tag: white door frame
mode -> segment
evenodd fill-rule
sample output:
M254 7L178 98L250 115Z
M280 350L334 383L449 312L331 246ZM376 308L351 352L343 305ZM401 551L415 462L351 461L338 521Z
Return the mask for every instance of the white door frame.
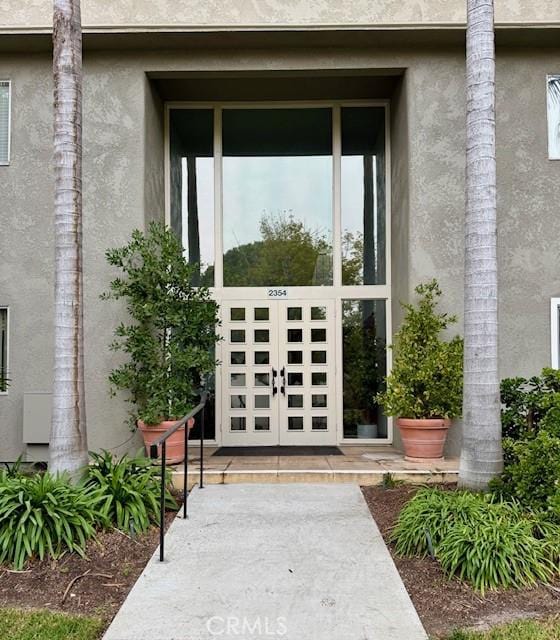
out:
M335 303L337 322L335 337L336 361L336 400L338 444L348 445L391 444L393 440L393 419L388 417L387 438L364 439L344 438L343 429L342 377L343 358L342 349L342 300L378 299L385 300L386 334L388 344L392 342L391 267L391 154L390 127L390 100L319 100L313 101L235 102L205 102L167 101L164 106L164 166L165 222L170 225L170 165L169 114L172 109L214 109L214 274L215 282L210 291L217 302L232 300L269 300L269 290L276 287L223 287L223 252L222 229L223 202L222 181L222 111L229 108L242 109L314 108L323 107L332 109L333 121L333 222L333 286L297 287L286 287L288 300L334 299ZM341 282L342 273L341 234L341 126L340 111L342 107L364 107L369 106L383 107L385 111L385 231L386 285L343 286ZM206 441L210 444L221 445L222 408L220 403L222 384L221 366L217 366L216 375L216 439ZM387 348L387 373L392 369L392 350ZM219 342L217 348L217 359L222 361L222 348Z

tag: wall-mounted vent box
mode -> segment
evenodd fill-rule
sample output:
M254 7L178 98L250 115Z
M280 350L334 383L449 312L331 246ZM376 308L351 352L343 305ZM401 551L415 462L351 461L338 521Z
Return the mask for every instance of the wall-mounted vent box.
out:
M52 394L45 392L29 392L24 393L23 412L23 442L26 444L48 444L50 435Z

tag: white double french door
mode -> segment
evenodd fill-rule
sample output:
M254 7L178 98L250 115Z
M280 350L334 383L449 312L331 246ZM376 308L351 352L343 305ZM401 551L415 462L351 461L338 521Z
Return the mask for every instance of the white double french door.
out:
M335 419L335 306L333 301L266 301L226 302L221 304L222 322L222 443L227 446L272 445L315 445L336 444L337 439Z

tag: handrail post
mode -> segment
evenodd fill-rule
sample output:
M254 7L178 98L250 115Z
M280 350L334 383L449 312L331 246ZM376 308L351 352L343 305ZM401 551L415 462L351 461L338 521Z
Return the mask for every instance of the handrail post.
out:
M201 418L200 441L200 480L199 485L201 489L204 488L203 481L204 456L203 449L204 434L205 414L205 403L201 412Z
M166 456L166 441L164 440L161 446L161 482L160 505L160 552L159 556L160 562L164 562L164 536L165 514L165 496Z
M187 520L187 503L188 489L187 482L188 466L189 444L189 433L188 420L184 427L184 447L185 451L184 456L184 467L183 490L183 518Z

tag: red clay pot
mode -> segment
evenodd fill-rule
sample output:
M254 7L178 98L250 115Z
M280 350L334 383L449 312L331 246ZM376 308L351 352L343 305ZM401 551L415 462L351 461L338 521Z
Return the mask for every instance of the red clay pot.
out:
M406 460L415 462L428 460L439 461L443 460L443 452L448 430L451 425L451 420L447 419L420 419L400 418L396 421L400 431L404 449Z
M185 427L182 427L169 437L166 443L166 465L178 464L183 461L185 453L184 440L184 431ZM137 425L142 434L147 455L150 456L150 446L157 440L170 428L175 424L176 420L166 421L156 425L148 425L139 419ZM194 418L191 418L187 424L189 432L194 425ZM161 457L161 445L158 449L158 458Z

